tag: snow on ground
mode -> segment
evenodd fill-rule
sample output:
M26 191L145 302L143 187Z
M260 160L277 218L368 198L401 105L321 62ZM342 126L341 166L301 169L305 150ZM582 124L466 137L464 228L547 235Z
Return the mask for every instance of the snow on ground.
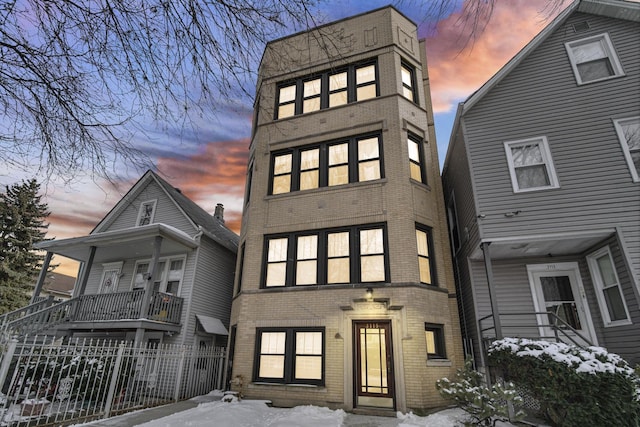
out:
M459 409L450 409L433 414L426 417L420 417L411 413L407 414L398 413L397 418L393 418L353 415L347 414L341 410L331 410L327 408L312 406L300 406L292 408L277 408L269 407L265 401L253 400L225 402L220 401L203 403L196 408L138 425L138 427L208 427L214 425L218 427L338 427L342 426L395 427L450 427L461 424L455 423L465 417L464 412Z

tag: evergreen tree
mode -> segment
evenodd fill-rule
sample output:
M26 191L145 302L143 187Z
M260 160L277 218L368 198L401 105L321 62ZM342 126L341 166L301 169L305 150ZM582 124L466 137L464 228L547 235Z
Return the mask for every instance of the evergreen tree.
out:
M5 187L6 191L0 194L0 314L17 309L28 304L30 299L29 292L33 289L35 281L41 268L44 256L34 251L33 244L44 241L48 224L44 222L50 213L47 204L41 202L40 185L35 178L31 180Z

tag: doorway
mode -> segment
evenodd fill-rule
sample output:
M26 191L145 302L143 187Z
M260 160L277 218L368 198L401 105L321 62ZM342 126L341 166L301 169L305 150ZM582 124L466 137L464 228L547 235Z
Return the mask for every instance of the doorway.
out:
M392 342L391 337L391 322L387 320L370 320L366 321L353 321L354 350L355 402L356 407L368 406L389 409L395 409L395 403Z
M538 314L538 325L544 325L555 324L579 344L585 345L595 345L595 338L586 298L580 278L577 263L558 263L556 264L527 265L536 312L547 312L552 314L548 315ZM544 336L554 336L554 331L549 327L540 326L540 333ZM566 340L565 334L560 334L560 339ZM578 334L585 337L590 343L584 341ZM570 328L579 333L575 334Z

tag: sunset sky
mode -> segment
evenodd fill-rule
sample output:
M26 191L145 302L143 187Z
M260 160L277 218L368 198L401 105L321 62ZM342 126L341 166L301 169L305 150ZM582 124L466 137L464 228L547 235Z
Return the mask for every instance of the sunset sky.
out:
M444 159L457 104L474 92L541 30L560 10L556 7L550 17L549 0L497 0L491 22L473 43L465 44L460 27L460 9L444 17L433 28L424 21L425 11L421 1L407 0L396 7L419 25L418 37L427 39L427 54L440 162ZM147 139L136 142L151 156L161 175L206 210L213 212L216 203L224 203L226 224L239 233L252 113L252 99L246 98L219 107L214 116L196 119L198 126L197 132L180 133L177 129L158 127L150 123ZM65 185L54 178L43 188L50 211L48 237L65 238L86 235L145 171L129 171L129 180L122 180L111 184L105 181L94 181L87 177ZM321 15L324 23L388 5L390 1L366 0L352 1L324 1ZM30 177L22 172L7 170L0 157L0 185L4 186ZM77 265L63 261L57 271L64 274L76 275Z

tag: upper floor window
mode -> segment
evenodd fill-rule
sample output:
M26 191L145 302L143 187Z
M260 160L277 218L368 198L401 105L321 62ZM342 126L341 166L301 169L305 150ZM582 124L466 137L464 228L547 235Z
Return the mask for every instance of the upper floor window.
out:
M137 226L142 226L147 225L153 222L157 200L151 200L149 201L142 202L140 206L136 223Z
M332 70L305 77L279 85L277 91L276 120L292 116L311 112L373 98L378 96L378 84L377 65L375 61L371 61L361 64L348 66L338 70Z
M582 84L597 81L613 78L624 74L621 64L616 54L608 34L604 33L602 34L566 43L565 46L578 84Z
M460 240L458 224L457 210L455 200L455 195L452 190L447 206L447 217L450 239L452 247L453 253L455 255L460 247Z
M632 177L634 182L640 182L640 117L633 117L630 118L614 120L614 124L624 153L631 172Z
M259 381L290 384L294 383L316 385L324 385L325 350L324 343L324 328L312 327L303 328L259 328L256 332L256 346L254 380Z
M412 179L422 183L426 183L426 172L424 167L423 142L416 137L410 136L407 138L411 180Z
M532 191L560 187L555 172L547 139L544 136L530 139L506 142L504 143L514 192Z
M185 263L185 256L179 256L181 257L163 258L158 262L156 271L153 275L153 291L166 293L174 295L179 295L182 281ZM144 288L145 286L150 261L137 261L134 270L133 288Z
M607 246L587 256L587 259L597 291L596 293L605 326L613 326L630 323L630 319L628 311L617 274L614 262L609 247Z
M279 194L322 187L381 179L383 176L381 150L381 139L379 135L356 137L345 140L327 143L317 146L296 147L292 149L279 151L273 154L272 161L270 185L270 194Z
M265 243L264 277L263 281L264 287L300 286L307 285L360 283L365 282L383 282L387 280L388 267L386 234L384 225L347 227L346 228L294 233L267 237Z
M416 94L416 88L415 69L411 66L402 61L401 68L401 75L403 95L406 98L414 102L418 101Z
M433 254L431 238L431 229L420 225L416 225L416 236L420 282L429 285L435 284L434 266L432 253Z

